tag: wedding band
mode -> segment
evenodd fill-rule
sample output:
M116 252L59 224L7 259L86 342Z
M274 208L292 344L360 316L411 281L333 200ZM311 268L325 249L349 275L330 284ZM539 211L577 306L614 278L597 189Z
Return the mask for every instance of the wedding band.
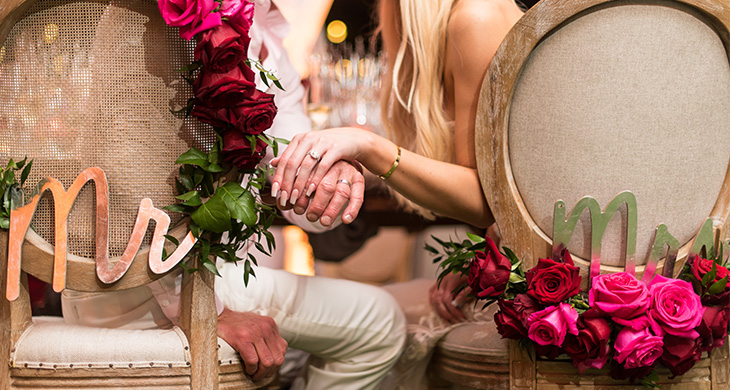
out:
M322 158L321 157L320 153L315 150L310 150L308 153L309 156L314 159L318 161Z
M343 183L349 186L350 187L351 187L351 183L347 180L345 179L341 179L337 181L338 185L339 183Z

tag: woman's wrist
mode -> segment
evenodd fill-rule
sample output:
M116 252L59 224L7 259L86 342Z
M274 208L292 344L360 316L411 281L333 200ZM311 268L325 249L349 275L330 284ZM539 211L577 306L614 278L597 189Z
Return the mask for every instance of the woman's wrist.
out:
M367 132L366 144L368 148L358 160L372 173L377 176L382 176L390 171L399 153L397 145L389 140L371 132Z

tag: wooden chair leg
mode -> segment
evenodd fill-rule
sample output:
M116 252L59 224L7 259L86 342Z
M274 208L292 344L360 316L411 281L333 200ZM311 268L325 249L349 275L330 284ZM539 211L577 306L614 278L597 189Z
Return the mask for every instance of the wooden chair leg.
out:
M710 363L712 386L712 390L726 390L730 389L729 377L730 375L730 365L728 361L730 354L730 346L726 340L725 344L721 347L713 349L710 353Z
M520 347L519 342L515 340L510 340L509 344L510 374L510 389L532 390L536 389L536 365L534 352L532 348L524 348Z

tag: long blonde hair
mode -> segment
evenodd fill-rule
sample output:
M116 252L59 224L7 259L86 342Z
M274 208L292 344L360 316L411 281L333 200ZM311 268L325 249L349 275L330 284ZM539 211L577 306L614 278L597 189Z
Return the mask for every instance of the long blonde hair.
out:
M388 61L388 77L385 78L381 105L383 120L388 136L399 145L423 156L437 160L451 162L454 158L454 144L452 127L444 109L444 68L445 64L447 27L454 0L381 0L380 30L384 40L398 38L397 55L392 59L394 46L390 51ZM398 195L399 201L429 218L433 218L433 213L413 203ZM384 20L383 9L391 6L391 20ZM395 28L390 37L385 37L388 27ZM384 23L392 23L386 27Z

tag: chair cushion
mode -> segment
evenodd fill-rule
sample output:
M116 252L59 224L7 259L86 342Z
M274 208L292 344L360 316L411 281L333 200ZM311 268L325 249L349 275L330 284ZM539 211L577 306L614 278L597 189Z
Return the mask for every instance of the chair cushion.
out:
M97 328L65 324L61 317L36 317L33 324L22 334L11 356L11 366L46 369L82 367L91 368L129 367L133 368L152 367L188 367L190 363L190 351L186 336L179 327L163 329L140 330ZM226 342L218 338L220 364L230 364L241 363L238 354Z

